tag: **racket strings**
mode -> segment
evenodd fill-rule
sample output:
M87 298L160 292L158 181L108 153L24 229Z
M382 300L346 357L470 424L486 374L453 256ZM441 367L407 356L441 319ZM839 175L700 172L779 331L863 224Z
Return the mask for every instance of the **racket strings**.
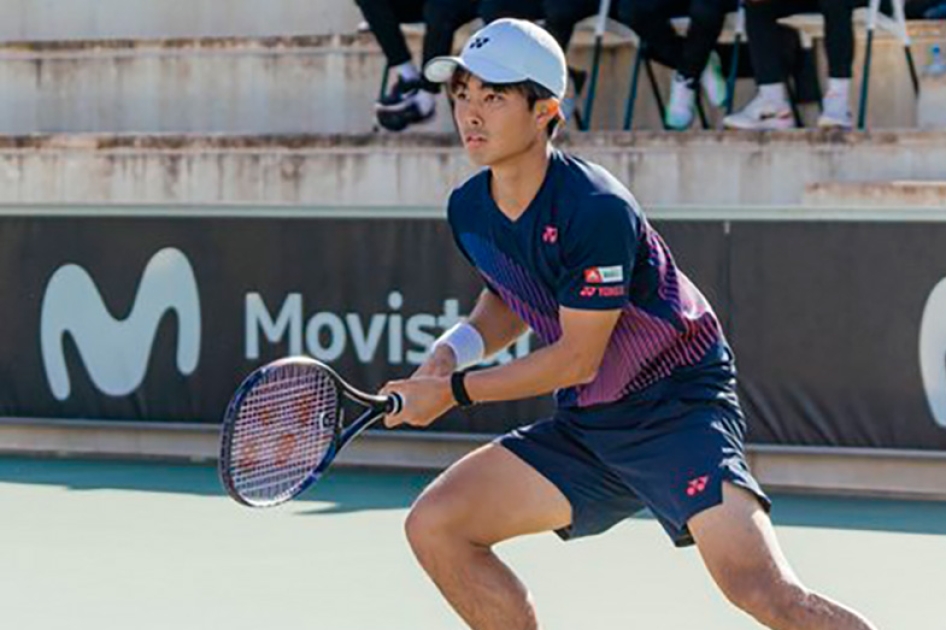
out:
M291 497L300 484L304 483L332 446L337 424L338 394L333 380L322 372L289 365L277 368L266 374L244 399L234 426L232 442L231 474L235 490L247 500L263 503Z

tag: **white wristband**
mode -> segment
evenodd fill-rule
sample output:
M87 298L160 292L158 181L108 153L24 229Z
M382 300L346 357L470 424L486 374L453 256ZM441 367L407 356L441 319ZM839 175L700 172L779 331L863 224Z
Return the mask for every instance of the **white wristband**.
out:
M434 348L440 345L445 345L451 348L456 358L457 369L463 369L477 365L483 360L485 353L485 342L475 327L465 322L460 322L443 333L434 343Z

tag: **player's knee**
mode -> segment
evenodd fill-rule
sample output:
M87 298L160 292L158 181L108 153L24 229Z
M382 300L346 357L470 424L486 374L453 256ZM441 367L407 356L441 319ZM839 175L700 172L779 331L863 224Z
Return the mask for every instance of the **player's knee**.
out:
M418 554L433 547L449 543L451 537L456 537L458 533L453 525L456 519L448 502L439 498L436 494L426 493L421 495L411 508L405 521L405 533L412 548Z
M729 572L726 578L716 581L729 601L767 627L783 627L790 626L805 598L805 591L800 585L774 575L769 571L742 571Z

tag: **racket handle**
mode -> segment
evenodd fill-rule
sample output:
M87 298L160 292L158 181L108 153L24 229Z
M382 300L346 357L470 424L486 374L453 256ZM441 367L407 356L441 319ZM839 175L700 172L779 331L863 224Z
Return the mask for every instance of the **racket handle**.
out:
M401 412L404 407L404 399L399 393L393 393L387 398L386 405L386 413L390 415L395 415Z

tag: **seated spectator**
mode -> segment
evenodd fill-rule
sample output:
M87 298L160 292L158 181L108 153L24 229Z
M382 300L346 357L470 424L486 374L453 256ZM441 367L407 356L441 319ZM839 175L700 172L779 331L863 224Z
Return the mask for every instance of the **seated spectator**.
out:
M666 127L677 130L689 129L695 117L697 89L702 87L710 101L716 108L724 105L726 97L726 84L719 57L714 49L723 27L726 14L739 8L737 0L618 0L618 19L632 29L647 47L647 55L652 59L675 70L672 82L670 97L664 117ZM690 25L686 37L679 36L669 20L683 16L690 17Z
M515 18L531 20L542 20L544 27L556 40L563 50L567 53L576 24L582 20L598 13L601 0L480 0L480 15L486 23L502 18ZM575 94L580 93L588 73L569 66L568 71ZM611 3L611 17L617 18L616 2ZM575 105L567 99L563 106L567 111Z
M543 20L544 27L556 40L566 53L576 24L583 19L597 14L599 10L600 0L480 0L480 16L488 23L500 18L508 17L532 20ZM616 13L613 7L611 13Z
M435 98L440 86L424 79L413 61L400 25L408 23L424 22L426 29L423 43L422 64L436 56L449 55L452 51L454 33L460 26L476 17L477 0L356 0L387 61L388 67L396 72L397 78L392 87L376 104L376 116L380 125L392 131L400 131L410 125L429 121L435 114Z
M946 19L946 0L906 0L905 7L905 12L907 20L920 19L925 19L929 20L940 19Z
M744 109L725 118L723 126L741 129L788 129L796 126L789 100L786 85L787 72L777 46L771 44L776 41L780 27L778 19L800 13L821 12L825 17L825 44L829 68L828 88L822 99L822 111L818 121L818 127L852 129L853 123L849 100L854 50L854 38L852 16L856 4L855 0L751 0L746 3L746 25L748 42L758 93Z

